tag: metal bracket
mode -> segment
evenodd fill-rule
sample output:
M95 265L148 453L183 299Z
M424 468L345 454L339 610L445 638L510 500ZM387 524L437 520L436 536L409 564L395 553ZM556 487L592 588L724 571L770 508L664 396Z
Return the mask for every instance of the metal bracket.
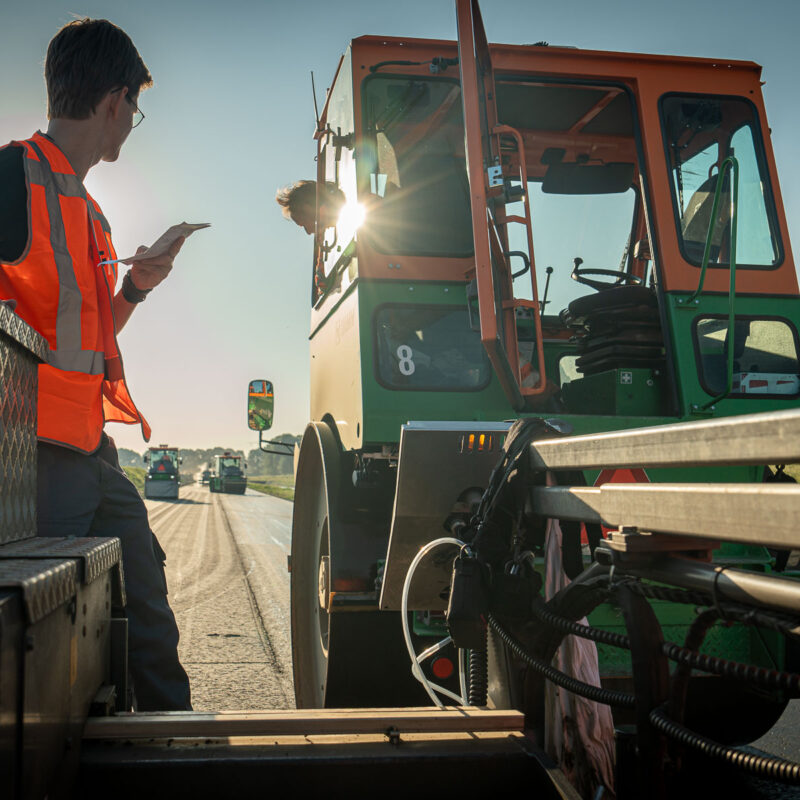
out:
M504 179L501 165L495 165L487 168L487 184L489 188L493 188L504 185Z
M642 532L634 527L622 526L616 531L611 531L605 542L610 549L618 552L631 553L706 551L709 553L720 545L716 544L710 546L695 538L676 535Z

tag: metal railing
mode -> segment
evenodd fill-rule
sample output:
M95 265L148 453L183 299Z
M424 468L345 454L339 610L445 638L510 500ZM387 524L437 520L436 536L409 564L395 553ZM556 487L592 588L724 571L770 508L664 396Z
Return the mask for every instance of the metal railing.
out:
M793 483L660 482L656 483L608 483L594 487L574 485L534 486L531 490L532 507L541 516L603 524L613 530L601 545L603 552L597 559L635 576L668 583L687 589L719 592L735 601L798 613L800 609L800 581L780 576L761 574L675 557L686 551L709 549L724 541L783 549L800 549L800 485ZM800 463L800 410L790 410L592 435L532 441L527 458L534 471L578 471L596 469L677 468Z

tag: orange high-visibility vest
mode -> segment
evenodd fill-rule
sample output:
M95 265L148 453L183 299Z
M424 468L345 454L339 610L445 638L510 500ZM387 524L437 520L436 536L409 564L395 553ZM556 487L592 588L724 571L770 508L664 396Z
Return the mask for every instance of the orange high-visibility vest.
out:
M134 405L127 387L116 337L112 300L117 278L116 266L99 262L116 259L109 226L98 205L89 195L63 153L50 139L38 132L31 139L6 145L22 147L28 198L29 239L21 257L13 263L0 263L0 299L16 299L16 313L44 337L49 345L48 363L38 366L38 438L90 454L99 446L105 420L141 425L146 442L150 437L150 427Z

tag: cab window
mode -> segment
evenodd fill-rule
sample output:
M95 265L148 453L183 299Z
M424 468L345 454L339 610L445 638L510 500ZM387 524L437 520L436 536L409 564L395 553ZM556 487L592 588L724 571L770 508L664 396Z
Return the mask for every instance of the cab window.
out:
M782 256L773 202L755 108L745 99L708 96L670 96L662 99L661 109L673 199L681 248L686 260L698 267L701 263L708 235L711 228L710 265L728 265L730 257L732 175L729 169L723 176L716 216L712 219L714 196L723 162L733 155L739 166L736 248L737 268L770 268L779 265Z
M797 334L793 326L785 320L738 317L734 321L732 343L729 339L729 322L727 316L711 316L698 319L695 324L695 345L697 350L702 387L712 395L725 391L727 380L727 363L729 347L733 347L733 367L732 396L766 395L795 396L800 392L800 376L798 372Z
M497 109L499 121L518 130L524 138L527 173L526 194L530 205L537 287L544 315L556 315L579 297L596 294L597 288L573 278L573 268L610 271L615 274L595 276L605 289L629 283L626 273L636 272L644 283L646 264L633 259L638 241L646 237L638 192L640 170L637 157L632 99L625 87L558 83L512 76L497 77ZM526 231L522 224L508 224L509 251L527 251ZM515 286L515 296L531 299L530 278L521 275ZM506 204L506 214L518 217L524 214L523 200ZM518 155L506 141L510 167L518 167Z
M456 82L394 76L377 76L365 81L364 96L368 174L361 177L370 183L363 231L374 248L383 253L438 256L466 256L473 252L470 200L465 158L463 117L460 87Z
M388 388L398 389L471 391L481 389L489 383L491 369L478 332L471 328L467 308L460 306L413 306L387 305L378 309L375 316L375 337L376 367L379 382Z

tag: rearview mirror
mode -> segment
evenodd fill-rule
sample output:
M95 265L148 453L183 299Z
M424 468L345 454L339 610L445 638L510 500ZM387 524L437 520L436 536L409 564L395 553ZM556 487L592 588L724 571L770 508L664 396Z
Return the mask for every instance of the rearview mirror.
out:
M251 430L260 431L268 430L272 425L274 409L274 397L273 386L270 381L259 379L250 382L248 388L248 399L247 412L248 426Z
M576 195L586 194L622 193L630 189L634 179L634 165L630 163L613 163L600 165L576 163L551 163L545 174L541 189L543 193Z

